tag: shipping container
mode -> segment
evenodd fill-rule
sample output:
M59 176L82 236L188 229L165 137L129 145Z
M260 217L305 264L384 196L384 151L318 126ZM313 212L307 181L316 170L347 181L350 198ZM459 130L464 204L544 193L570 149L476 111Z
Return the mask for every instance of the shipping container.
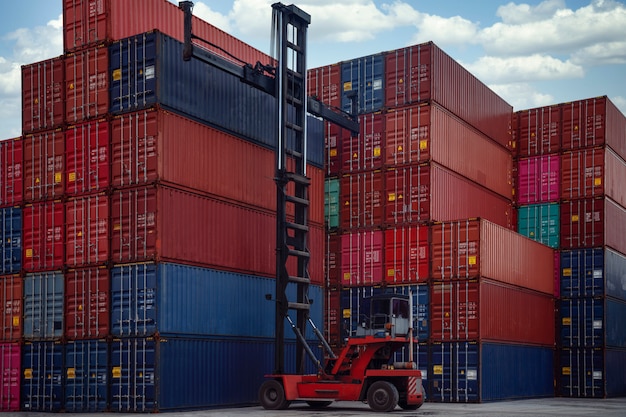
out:
M56 129L65 123L65 66L62 56L22 66L22 133L25 134L37 131Z
M0 141L0 207L20 205L23 201L23 160L24 158L22 137L5 140Z
M23 243L24 253L22 258L23 262L23 269L28 272L60 269L64 266L65 232L65 207L63 202L57 200L41 202L26 205L23 210Z
M324 157L324 167L326 176L339 176L342 172L342 160L343 138L351 133L336 125L325 121L324 126L325 152Z
M384 259L384 232L380 230L373 230L371 231L357 231L350 233L343 234L341 237L341 285L345 287L364 286L371 286L383 283L384 273L383 265Z
M66 201L65 206L66 223L65 240L66 249L65 254L65 265L69 267L79 267L105 264L109 259L109 245L110 241L109 228L109 213L110 205L109 196L105 194L93 194L74 197Z
M64 296L65 292L64 287L64 273L56 271L54 272L43 272L26 274L24 281L24 313L23 336L25 340L58 340L63 336L64 326Z
M378 170L376 171L369 171L343 176L340 180L340 227L343 229L352 229L372 227L379 227L383 224L384 204L384 176L382 171Z
M344 328L344 321L348 321L343 316L341 306L341 299L342 291L336 288L327 288L324 292L325 301L324 312L324 324L323 329L325 338L331 347L339 351L343 345L343 341L346 336L342 332Z
M64 193L65 157L65 143L64 132L60 129L26 135L23 137L24 165L24 201L29 202L62 197Z
M64 56L65 74L64 86L65 90L65 121L69 124L79 123L91 119L104 117L108 113L109 105L109 93L108 89L109 79L109 53L107 45L101 44L96 46L83 49L68 54Z
M336 178L326 178L324 184L325 184L324 197L324 211L325 209L324 218L327 229L337 229L339 226L339 216L340 210L339 206L340 198L340 181Z
M64 335L69 340L78 340L104 338L110 334L110 281L109 270L105 267L94 267L92 268L70 269L65 274L65 299L64 303L65 325Z
M624 376L626 372L626 349L602 348L588 348L576 347L574 348L564 348L559 351L559 365L557 379L557 395L567 397L579 397L598 398L617 397L626 395L626 380Z
M605 293L605 249L601 248L587 248L589 249L566 250L561 251L560 256L560 293L562 298L602 297ZM623 271L626 267L626 260L623 256L611 251L623 259L620 263ZM615 272L619 273L619 263L615 263L616 268ZM609 267L607 263L607 280Z
M0 383L0 412L16 412L20 410L20 392L21 370L21 345L17 343L0 343L1 376Z
M517 399L550 397L554 396L554 349L550 347L531 346L517 344L483 343L467 342L455 342L437 343L432 345L432 357L428 377L431 383L431 391L429 399L435 402L479 402Z
M431 309L430 296L431 293L429 285L425 284L414 285L414 284L408 285L391 285L386 287L386 291L391 293L409 295L411 296L413 322L413 337L417 338L420 342L424 342L428 341L430 334L430 326L431 318L430 313ZM424 348L420 355L426 355ZM419 364L425 361L415 361ZM427 365L423 367L418 369L426 369ZM403 352L406 353L406 348L403 348ZM422 360L426 357L421 356Z
M421 102L434 101L479 130L506 148L512 149L511 127L513 111L513 107L500 97L432 42L428 42L391 51L385 54L386 68L385 73L386 107L391 108Z
M398 362L402 363L411 362L415 364L416 369L420 370L421 374L422 384L427 401L430 396L430 383L428 378L428 374L430 367L430 344L426 343L413 343L413 357L411 358L409 347L405 346L396 352L394 356L394 362Z
M384 214L385 224L394 225L407 223L454 220L475 217L481 217L505 227L512 229L516 228L514 210L511 199L503 197L444 167L435 163L406 166L388 170L384 174L385 179Z
M543 204L537 204L522 206L517 209L518 219L518 233L531 239L553 248L558 248L560 245L560 208L558 203L547 203Z
M67 195L83 195L98 192L107 191L110 183L110 161L109 157L110 131L110 121L103 119L71 126L65 131L65 164L66 168L65 181L65 190Z
M307 96L311 96L316 98L327 105L332 108L341 108L342 101L341 66L340 62L335 64L328 65L307 70Z
M562 126L561 113L561 106L556 105L535 108L516 112L518 119L516 141L516 152L519 157L526 157L553 154L557 154L561 149Z
M64 386L64 411L71 412L102 412L107 410L108 404L108 383L109 379L108 354L108 343L103 340L87 340L70 342L64 345L64 371L65 375Z
M388 284L405 284L422 282L426 282L430 277L430 239L429 226L426 224L415 224L396 227L389 227L384 232L384 243L385 247L384 258L384 281Z
M552 294L545 294L482 278L478 280L470 280L451 282L431 282L431 340L439 342L444 341L469 340L519 343L531 345L554 346L555 342L554 300Z
M63 374L64 346L59 342L41 341L39 342L27 342L22 345L22 352L21 407L21 411L36 412L56 412L61 411L63 404L63 392L64 378Z
M1 323L2 326L0 338L1 341L20 341L22 336L23 330L22 323L23 325L23 279L21 275L17 274L0 276L0 299L2 316Z
M335 232L329 232L325 234L326 239L325 252L325 285L327 289L336 289L340 287L342 279L341 278L341 254L342 244L341 246L342 239L341 235Z
M516 201L518 204L523 205L554 202L558 202L560 198L561 174L561 156L558 154L549 154L534 157L519 159L517 162Z
M385 104L385 56L382 54L376 54L357 58L347 61L341 62L341 80L342 86L341 105L341 109L348 114L361 114L375 112L381 110ZM353 108L352 95L354 95L356 108Z
M610 297L585 297L572 299L564 299L559 300L560 328L560 345L566 347L609 347L626 348L626 301L614 299Z
M433 161L509 199L512 198L512 182L513 162L511 152L495 143L486 136L436 103L432 102L389 110L385 115L385 134L386 138L385 159L387 167ZM490 163L484 164L487 159Z
M384 144L385 146L384 118L381 112L362 114L358 116L358 121L360 125L360 133L356 136L352 136L350 131L345 129L341 130L342 136L339 150L342 162L341 173L345 174L382 169L384 162Z
M481 278L486 278L508 284L529 289L547 294L553 294L553 281L554 253L553 249L532 240L513 231L483 219L469 219L467 220L437 223L432 226L432 244L431 248L432 266L432 275L435 280L447 280Z
M23 211L20 207L0 208L0 236L2 240L0 242L0 256L2 257L0 271L0 275L17 273L21 272L22 262L22 219Z

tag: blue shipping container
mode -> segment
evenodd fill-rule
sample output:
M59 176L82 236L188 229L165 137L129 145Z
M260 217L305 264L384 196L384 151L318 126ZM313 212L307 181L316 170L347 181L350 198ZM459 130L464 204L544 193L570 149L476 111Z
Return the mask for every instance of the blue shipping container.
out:
M626 348L626 302L608 297L588 298L565 299L559 300L561 346L568 347L613 347Z
M22 411L58 411L63 408L63 346L56 342L26 342L22 349L21 407Z
M605 281L606 295L622 300L626 300L626 256L609 248L605 248L605 258L604 262L605 266Z
M385 74L385 58L383 54L377 54L346 61L341 64L342 102L342 111L352 114L352 105L350 93L355 93L356 95L358 110L358 114L370 113L378 111L383 108L385 101L385 88L384 84Z
M560 243L560 208L559 204L538 204L519 207L518 212L518 233L544 244L553 248L558 248Z
M564 348L559 350L559 365L558 386L557 391L560 396L571 397L581 397L604 398L605 394L604 350L600 348ZM623 373L620 378L623 380Z
M23 335L26 340L45 340L58 339L63 335L64 311L64 273L56 271L54 272L47 272L31 273L26 275L24 281L24 316Z
M269 278L171 263L143 263L113 266L111 273L111 333L115 336L151 336L158 333L162 336L216 336L239 337L274 337L275 302L266 300L265 295L270 293L275 301L275 280ZM309 288L309 297L313 302L310 313L312 319L319 327L323 322L323 292L321 287L312 285ZM292 329L285 325L285 338L296 339ZM289 299L295 299L295 285L289 285L288 292ZM315 338L309 327L307 337Z
M22 208L11 207L9 208L0 209L1 223L2 230L0 231L2 239L0 242L0 256L2 256L2 262L0 274L5 274L20 273L22 264Z
M560 272L560 296L564 298L572 298L604 296L604 250L601 248L588 248L590 249L568 250L561 251Z
M64 410L71 412L92 412L105 411L108 406L108 342L99 340L86 340L84 341L68 342L65 347L65 381Z

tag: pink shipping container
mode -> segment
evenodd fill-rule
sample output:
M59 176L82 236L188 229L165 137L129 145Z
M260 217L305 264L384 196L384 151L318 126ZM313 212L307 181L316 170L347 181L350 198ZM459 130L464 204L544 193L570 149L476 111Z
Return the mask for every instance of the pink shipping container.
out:
M22 133L25 134L37 131L54 129L63 125L65 117L65 109L64 62L62 56L28 65L22 66Z
M551 248L503 227L483 219L468 219L464 220L437 223L432 226L432 242L431 251L432 275L434 280L462 280L484 278L553 295L553 286L554 252Z
M431 337L433 341L481 341L512 342L535 345L555 346L554 300L552 294L545 294L482 278L478 280L447 282L434 282L431 286Z
M391 110L385 114L386 148L385 162L389 168L399 165L433 161L507 198L512 198L512 181L513 161L511 153L442 107L434 103L420 104Z
M23 263L24 270L28 272L40 272L61 269L64 264L65 230L65 222L64 203L58 200L35 203L26 205L23 212L23 246L24 250Z
M345 174L370 170L374 170L382 168L384 161L383 155L385 138L384 131L384 118L382 113L378 112L359 115L360 133L358 136L351 137L350 131L343 129L340 144L342 165L341 172Z
M107 262L109 258L109 197L105 194L91 194L93 195L80 196L69 199L65 204L66 222L65 242L66 246L65 264L69 267L80 267L92 265L101 265Z
M384 204L384 177L382 171L369 171L345 176L340 179L340 227L344 229L352 229L368 227L376 227L383 224Z
M0 207L7 207L21 204L23 200L23 142L20 137L12 139L0 141Z
M89 119L104 117L109 112L109 57L108 46L100 45L71 53L65 56L65 121L70 124L82 122Z
M446 221L474 217L481 217L508 228L514 229L516 225L512 201L497 194L446 168L434 163L427 164L406 166L390 170L385 173L385 224L392 225L417 222Z
M362 231L345 234L341 236L341 283L343 287L370 286L383 283L383 273L384 237L383 231Z
M0 343L0 359L2 362L0 386L0 411L4 412L11 411L20 412L20 384L22 371L21 368L21 346L16 343Z
M65 162L66 168L65 187L67 195L82 195L107 190L110 182L109 142L110 122L103 119L71 126L65 132Z
M65 336L70 340L98 339L109 335L110 327L109 311L110 299L109 293L110 283L109 270L105 267L70 269L65 274Z
M516 184L517 190L516 195L518 204L525 205L559 201L560 196L561 174L561 156L557 153L538 156L521 159L517 162L517 180Z
M64 134L61 129L57 129L23 136L24 168L24 201L29 202L63 197L64 192L65 156Z
M415 224L389 228L384 231L385 257L384 256L385 274L384 279L387 284L408 284L429 281L430 273L429 267L430 259L430 241L429 226L426 224Z
M518 121L516 135L516 150L519 157L526 157L557 153L560 152L562 131L561 118L561 109L559 105L536 108L517 112Z
M388 108L401 107L405 105L430 101L436 102L506 148L511 149L511 124L513 111L512 106L499 96L433 43L429 42L399 49L386 53L385 72L386 104Z
M307 95L315 97L319 100L328 105L335 108L342 108L342 96L343 92L341 82L341 65L338 63L336 64L310 69L307 72Z
M2 325L2 329L0 341L21 341L23 321L22 320L23 312L22 308L23 290L23 278L18 274L0 276L0 302L2 306L2 317L1 321Z

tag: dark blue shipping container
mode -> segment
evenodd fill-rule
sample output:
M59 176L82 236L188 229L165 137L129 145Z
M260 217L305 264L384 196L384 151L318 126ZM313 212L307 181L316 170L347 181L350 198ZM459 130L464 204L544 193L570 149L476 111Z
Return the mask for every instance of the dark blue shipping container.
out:
M601 348L564 348L559 350L559 356L558 385L557 389L558 395L568 397L582 397L605 398L605 393L604 350ZM623 374L618 378L624 381Z
M510 344L463 342L449 342L432 344L431 368L428 377L430 384L430 399L439 402L476 402L528 398L549 397L554 395L554 350L550 347Z
M377 54L358 58L348 61L342 62L341 66L342 104L342 110L348 113L352 113L352 103L349 97L350 93L355 93L357 98L358 114L370 113L378 111L382 109L385 103L385 88L384 84L385 76L385 59L383 54Z
M561 279L560 288L560 296L564 298L572 298L602 296L604 295L604 250L601 248L588 248L590 249L570 250L561 251L560 272Z
M408 346L404 347L394 355L394 362L413 362L416 364L416 368L420 370L422 374L422 384L428 398L429 392L428 393L429 387L428 375L430 360L430 348L429 344L425 342L426 343L418 343L413 346L413 356L411 359L409 348Z
M429 295L430 293L428 284L421 284L419 285L411 285L391 286L387 288L387 292L390 292L407 295L411 293L413 298L412 302L414 326L414 337L417 337L419 341L427 341L429 337L429 327L430 317L429 312L430 306Z
M606 295L622 300L626 300L626 256L609 248L605 248L605 281Z
M15 207L0 209L1 224L2 230L1 229L0 254L2 262L0 272L1 275L17 273L21 272L22 260L22 209Z
M100 340L87 340L83 341L68 342L65 347L65 379L64 410L71 412L91 412L106 411L108 404L108 377L109 373L108 360L108 342Z
M56 342L28 342L23 345L22 350L21 409L25 411L58 411L62 409L63 405L63 345Z
M158 333L162 336L215 336L238 337L274 337L275 302L266 300L265 295L270 293L275 301L275 280L268 278L171 263L141 263L113 266L111 273L111 334L118 337L137 336L151 336ZM323 294L322 287L311 285L309 289L309 297L313 302L310 313L312 320L320 327L323 322ZM285 326L286 338L296 339L291 327ZM289 285L288 296L295 300L295 285ZM307 337L315 338L309 327Z
M617 397L626 396L626 349L617 349L607 348L605 351L605 375L606 397Z
M626 348L626 302L608 297L600 297L589 298L563 299L559 300L560 330L560 343L562 347L613 347Z

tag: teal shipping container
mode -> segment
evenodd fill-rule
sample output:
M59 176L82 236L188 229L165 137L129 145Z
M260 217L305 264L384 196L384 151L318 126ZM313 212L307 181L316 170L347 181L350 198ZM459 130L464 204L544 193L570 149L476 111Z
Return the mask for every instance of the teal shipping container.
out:
M25 340L57 340L61 338L63 334L64 316L64 274L59 271L49 272L31 273L26 275L24 281L24 316L23 335Z
M558 248L560 241L560 206L556 203L549 203L547 204L541 204L522 206L518 208L518 233L544 244L553 248Z
M327 229L335 229L339 227L339 215L340 211L339 207L340 195L340 183L339 179L333 178L327 178L325 181L324 199L325 205L325 211L324 216Z

